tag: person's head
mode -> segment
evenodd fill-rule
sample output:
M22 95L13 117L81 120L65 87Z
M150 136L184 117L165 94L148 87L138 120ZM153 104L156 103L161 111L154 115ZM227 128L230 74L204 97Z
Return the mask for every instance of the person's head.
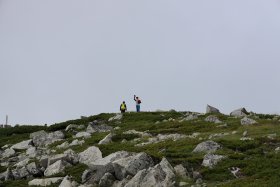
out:
M136 99L139 99L139 97L136 97Z
M123 101L123 104L125 104L125 101Z

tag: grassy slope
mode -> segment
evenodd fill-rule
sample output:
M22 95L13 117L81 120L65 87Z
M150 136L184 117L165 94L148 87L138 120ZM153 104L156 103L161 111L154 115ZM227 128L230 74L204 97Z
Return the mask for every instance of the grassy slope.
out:
M217 127L217 124L204 122L206 115L200 116L198 120L182 122L182 123L177 122L184 116L184 113L178 112L149 112L145 113L126 113L123 118L120 125L114 122L106 123L115 127L118 126L122 128L115 132L114 142L107 145L102 145L98 146L101 150L104 156L108 155L114 152L122 150L138 152L144 151L151 155L156 161L160 161L161 157L166 157L174 166L181 163L187 167L201 172L205 181L210 186L280 186L280 154L276 154L274 150L280 145L280 138L277 136L275 140L268 139L265 135L275 133L280 135L280 122L275 120L270 120L275 116L265 115L259 115L258 125L244 127L240 125L240 119L233 118L222 115L217 116L229 126L225 127ZM135 147L133 142L121 143L122 139L131 140L139 137L135 135L123 135L123 131L134 129L140 131L148 131L154 135L161 134L177 133L189 135L195 132L201 133L200 137L204 139L208 138L210 134L238 131L236 134L213 139L222 145L223 149L218 151L217 154L226 155L227 159L224 160L212 169L209 169L201 166L204 154L194 154L192 151L198 143L202 142L203 140L187 138L176 142L172 141L167 141L142 147ZM51 126L47 128L43 127L29 128L32 132L39 129L44 129L49 131L65 129L68 124L85 124L96 119L107 121L113 114L102 114L79 120L73 120ZM26 129L22 133L18 131L11 133L2 133L0 128L1 140L1 146L7 143L15 143L27 137ZM83 146L70 147L75 151L79 152L85 150L88 146L97 145L98 141L105 137L109 133L94 134ZM78 180L80 180L80 174L86 168L82 164L66 170L70 173ZM229 171L228 167L238 167L242 169L243 177L239 179L235 179ZM239 140L246 129L248 132L248 136L254 138L254 141L241 141ZM5 183L4 186L20 186L26 182L13 182ZM165 120L173 117L176 121L161 122ZM72 139L69 134L69 143ZM63 150L57 150L57 152L63 152ZM160 121L159 125L154 123ZM194 181L186 181L191 183Z

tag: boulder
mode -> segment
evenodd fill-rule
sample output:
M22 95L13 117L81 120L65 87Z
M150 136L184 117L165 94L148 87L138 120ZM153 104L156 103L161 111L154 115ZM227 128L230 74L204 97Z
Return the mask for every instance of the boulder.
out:
M101 125L95 125L89 124L87 128L86 132L90 133L94 133L98 132L96 133L103 132L109 132L113 130L113 127L103 124Z
M173 168L165 158L164 157L160 163L161 164L156 165L156 166L141 170L124 186L127 187L131 187L150 186L167 187L171 187L175 186L175 172Z
M101 145L111 143L112 141L113 134L111 133L109 134L97 144Z
M98 184L100 180L104 175L106 173L114 173L114 168L112 162L131 156L135 156L137 154L135 153L131 153L124 151L118 151L120 152L113 153L103 158L97 160L89 164L90 171L84 172L85 180L90 182L91 183L96 183Z
M244 117L248 115L249 115L249 114L245 108L242 108L235 110L230 113L230 116L239 117Z
M86 139L91 137L91 134L87 132L78 132L75 136L75 138L86 138Z
M80 153L79 154L79 162L81 163L88 164L102 158L102 154L98 147L93 146L91 147L90 147L84 151Z
M204 159L202 165L203 166L207 167L212 168L220 161L225 158L224 156L212 154L208 154L204 156Z
M118 180L122 180L123 179L127 176L129 175L133 176L136 175L137 172L143 169L146 169L153 166L154 164L154 163L151 157L145 153L138 153L138 154L124 158L116 160L112 162L115 174L115 176Z
M44 131L40 131L31 134L30 137L32 137L34 145L37 147L44 147L57 141L60 141L64 139L65 137L63 133L64 132L59 131L51 132L52 133L47 133Z
M36 147L29 147L26 151L26 155L30 157L28 158L33 158L37 156L38 153Z
M5 158L9 158L16 155L16 152L13 150L15 149L9 148L7 149L2 153L2 157Z
M241 119L241 125L252 125L258 123L256 121L247 117L243 117L245 118Z
M195 114L191 114L189 115L180 121L181 122L186 121L190 121L198 119L198 116Z
M192 151L195 153L204 152L209 153L213 153L217 150L221 148L221 146L217 143L213 141L209 140L211 141L206 141L201 143L197 145L195 149Z
M45 171L44 170L44 175L47 177L63 172L66 167L69 166L70 166L70 164L62 160L59 160L57 161L51 165L47 167Z
M220 113L220 111L216 108L209 105L207 105L206 109L206 113Z
M82 175L82 182L83 184L90 180L92 176L93 172L92 171L87 169L87 170L84 171Z
M217 123L215 124L223 123L218 119L219 118L213 115L211 115L206 118L205 119L206 122Z
M105 173L103 177L101 178L99 183L99 187L108 187L112 186L115 180L115 177L110 173Z
M12 170L12 174L13 174L15 180L17 180L25 178L29 176L30 175L26 168L25 167L21 167L23 168L17 169Z
M23 141L12 146L11 148L15 150L25 150L31 147L33 143L32 144L32 139L24 141Z
M34 179L28 182L28 185L31 186L48 186L54 184L56 184L63 180L63 177L56 177L54 178L37 179Z
M15 166L18 168L20 168L24 167L29 163L30 159L28 158L25 159L19 162L14 165Z

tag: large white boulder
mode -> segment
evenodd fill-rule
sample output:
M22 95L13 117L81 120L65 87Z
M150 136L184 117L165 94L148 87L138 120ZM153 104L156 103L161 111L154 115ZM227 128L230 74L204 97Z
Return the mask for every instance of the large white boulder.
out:
M212 153L221 148L221 144L220 146L219 144L215 142L210 140L211 141L206 141L201 143L197 145L195 149L192 151L195 153L204 152L208 153Z
M86 164L90 164L90 163L102 158L102 154L98 147L93 146L91 147L90 147L84 151L80 153L79 154L79 162L82 163Z
M15 150L25 150L31 147L32 147L32 139L24 141L23 141L12 146L11 148Z
M43 187L58 183L63 180L63 177L54 177L56 178L52 178L38 179L34 179L28 182L28 185L31 186L45 186Z

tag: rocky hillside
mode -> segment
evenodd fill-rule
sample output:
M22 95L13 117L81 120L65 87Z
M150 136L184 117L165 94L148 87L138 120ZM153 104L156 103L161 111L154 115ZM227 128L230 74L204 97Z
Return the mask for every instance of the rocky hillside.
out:
M104 187L127 187L156 186L160 187L185 186L201 187L206 186L280 186L280 126L280 116L249 113L243 108L234 111L229 115L222 114L215 107L207 106L206 114L191 112L178 112L174 111L164 112L152 112L117 114L103 114L57 124L48 127L40 126L23 126L6 129L0 129L0 174L1 186L14 187L40 186L79 187L93 187L97 186Z

